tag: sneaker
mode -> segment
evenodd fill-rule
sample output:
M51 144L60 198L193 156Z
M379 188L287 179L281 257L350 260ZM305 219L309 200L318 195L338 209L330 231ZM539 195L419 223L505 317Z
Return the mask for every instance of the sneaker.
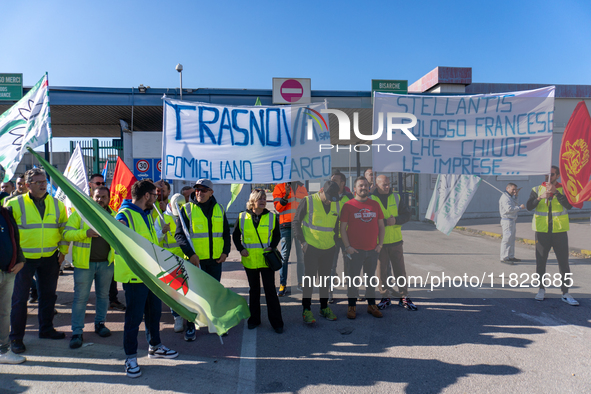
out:
M383 317L383 315L382 313L375 304L371 305L368 305L367 312L373 316L377 318L379 318Z
M330 298L329 296L328 303L330 304L334 304L335 302L335 300L333 296L331 296Z
M280 287L277 295L280 297L285 296L286 292L286 286L284 285L280 285Z
M107 337L111 336L111 331L107 328L103 322L96 324L95 325L95 333L96 333L101 337Z
M337 320L337 317L329 307L326 308L321 310L320 312L323 317L330 321L334 321Z
M389 298L382 298L380 302L377 305L378 309L382 310L391 305L391 299Z
M399 305L400 306L410 311L415 311L418 309L411 299L405 296L405 297L400 298Z
M41 333L40 331L39 336L39 338L46 339L54 339L56 340L63 339L66 337L65 333L61 332L56 331L58 330L53 329L52 331Z
M154 347L150 345L149 348L148 355L149 353L149 358L163 358L170 359L178 357L178 352L168 348L162 344L157 347Z
M16 339L11 341L11 349L13 353L18 354L22 353L26 351L26 347L23 342L22 339Z
M545 289L541 288L543 289L539 289L539 290L536 296L535 295L535 300L538 301L543 301L545 297Z
M6 353L0 353L0 364L18 364L22 363L26 361L26 358L22 356L17 355L14 353L9 349Z
M185 326L184 319L182 316L174 316L174 332L177 333L183 332L185 330Z
M350 306L348 307L347 318L350 319L355 319L356 317L356 306Z
M137 363L137 358L127 358L125 362L125 368L127 376L131 378L136 378L141 376L141 370L138 364Z
M83 343L83 335L81 334L77 334L73 335L69 344L69 347L72 349L76 349L81 347Z
M579 304L579 302L572 297L569 293L564 293L561 299L570 305L574 306L578 306Z
M363 296L358 296L357 301L361 302L366 301L366 298Z
M114 310L124 311L126 310L126 306L117 300L110 302L109 309Z
M509 259L509 260L513 262L520 262L523 260L514 257Z
M315 323L316 321L311 310L307 309L305 309L303 313L303 317L304 323L309 324Z
M184 340L188 342L191 342L196 340L196 330L194 326L190 327L190 326L185 330Z
M508 258L500 260L500 262L504 264L513 265L514 263L515 262L511 259Z
M297 288L296 288L298 292L303 292L303 284L299 283L297 286Z

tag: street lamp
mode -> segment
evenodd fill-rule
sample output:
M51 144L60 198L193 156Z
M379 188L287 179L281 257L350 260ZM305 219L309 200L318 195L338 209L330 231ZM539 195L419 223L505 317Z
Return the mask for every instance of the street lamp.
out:
M180 98L182 101L182 75L183 67L180 63L176 65L175 69L179 72L180 76Z

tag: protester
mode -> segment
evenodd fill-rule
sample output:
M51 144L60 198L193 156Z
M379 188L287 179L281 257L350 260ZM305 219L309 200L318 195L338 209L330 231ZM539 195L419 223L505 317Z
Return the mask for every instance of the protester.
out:
M199 267L217 280L221 281L222 264L228 257L231 247L230 232L224 208L218 203L214 196L213 183L208 179L199 179L194 186L195 193L191 195L190 201L181 208L179 217L177 220L175 238L180 248L192 264ZM190 342L196 340L195 324L188 321L185 333L185 340ZM189 240L182 227L181 220L183 220L191 238Z
M564 193L562 186L558 181L560 175L558 166L552 166L549 180L546 175L546 181L539 186L533 188L526 205L529 211L534 211L532 222L532 227L535 232L536 260L536 272L539 276L539 291L535 297L536 301L543 301L545 297L544 277L546 273L546 265L549 252L552 248L556 256L561 277L562 300L570 305L576 306L580 303L569 294L567 285L572 283L572 277L567 278L566 274L570 274L568 238L569 222L568 212L572 207Z
M501 218L502 239L500 253L500 261L503 263L513 264L515 262L519 262L522 260L515 257L516 220L519 211L526 208L524 204L518 205L517 201L519 190L516 184L512 183L508 183L505 193L504 191L499 200L499 210Z
M366 178L369 183L369 193L373 193L375 191L376 187L374 180L374 174L372 168L368 168L364 173L364 177Z
M69 218L64 233L64 239L69 242L73 242L73 250L72 257L74 268L74 298L72 306L72 336L69 347L73 349L80 348L83 342L84 323L88 299L93 281L96 295L96 306L94 332L101 337L107 337L111 335L111 331L105 326L107 311L109 303L109 290L114 274L114 249L80 217L76 210ZM114 217L116 213L109 208L110 194L109 189L103 185L94 189L93 200Z
M337 203L339 212L344 204L355 197L353 195L346 186L346 177L340 171L335 171L331 178L331 181L336 182L339 187L339 194ZM349 275L347 270L348 261L345 257L344 247L340 231L340 224L337 229L337 235L335 238L335 250L331 270L331 276L337 276L337 267L339 252L341 252L343 259L345 276ZM333 291L329 291L329 297L328 301L330 304L335 303Z
M16 354L11 350L9 337L10 329L11 301L14 286L15 278L19 271L24 267L25 259L20 243L19 229L10 209L3 208L0 204L0 249L3 253L0 253L0 364L18 364L26 361L25 357ZM5 172L2 166L0 166L0 179L4 178Z
M115 280L122 283L125 293L127 307L125 311L125 318L123 338L126 357L125 365L127 376L133 378L141 376L141 370L137 362L137 352L138 342L137 337L142 319L145 319L146 337L149 344L148 354L150 358L177 358L177 352L162 345L160 338L160 323L162 302L131 270L122 258L118 254L115 259ZM131 190L132 200L125 200L115 218L154 244L159 244L152 220L151 212L157 199L156 186L150 181L145 180L134 183Z
M402 235L401 226L410 220L411 214L405 199L401 199L399 193L393 192L390 179L384 175L379 175L376 179L376 189L370 197L379 204L384 216L384 225L385 229L384 244L378 257L377 272L380 284L378 288L382 298L378 305L378 309L384 309L391 304L391 298L396 296L400 297L398 305L414 312L418 309L408 296L407 279L404 260ZM388 284L388 273L390 266L393 276L390 284ZM395 293L393 280L396 280L399 290L398 294Z
M328 306L329 283L321 281L329 276L335 251L335 235L338 231L339 205L337 204L339 188L335 181L327 181L319 192L305 198L299 205L292 223L293 236L301 242L304 253L305 280L303 280L303 291L302 302L304 322L308 324L314 323L315 319L311 310L311 298L313 291L313 283L319 284L320 308L320 314L328 320L334 321L338 318ZM315 279L318 274L319 282Z
M309 194L304 185L298 181L293 182L277 184L273 190L274 207L279 214L280 229L282 242L281 251L283 262L283 266L280 270L280 287L278 292L278 296L285 296L287 292L287 282L289 262L292 244L292 239L295 244L297 268L296 270L298 287L301 287L302 280L301 279L304 273L302 248L300 242L292 236L292 219L296 211L301 200Z
M354 183L355 198L344 204L340 216L340 226L341 234L349 262L349 275L351 279L348 284L348 307L347 318L356 319L356 303L359 289L353 285L353 277L359 276L362 268L368 278L375 274L378 256L383 246L385 231L383 220L384 216L379 203L369 198L369 183L365 177L358 177ZM367 281L366 288L366 295L368 303L367 312L378 318L384 316L375 304L375 288Z
M23 173L23 175L19 175L16 180L16 190L13 191L12 196L20 195L28 193L28 189L25 182L25 177Z
M39 168L34 168L26 172L26 186L30 192L8 200L8 207L12 208L13 215L19 228L20 242L26 261L24 267L16 276L12 298L11 327L10 335L12 351L19 354L26 350L23 340L25 332L27 317L27 302L33 276L37 276L39 295L39 310L38 314L40 338L59 339L65 338L65 333L56 331L53 325L53 318L57 296L56 291L60 265L68 252L68 243L62 240L62 234L67 221L66 209L62 202L54 198L47 193L47 179L45 171Z
M121 311L125 311L126 308L125 305L118 300L118 294L117 283L113 277L110 284L109 291L109 309ZM91 197L94 196L95 190L102 187L106 187L106 183L104 178L102 174L96 173L89 176L89 193Z
M249 307L251 316L248 320L248 329L253 329L261 325L260 292L260 280L262 280L267 305L268 319L275 332L282 334L284 325L282 318L280 305L275 286L275 272L269 268L262 253L276 249L280 240L279 222L277 216L266 209L267 200L265 191L260 189L253 189L246 205L247 210L241 212L234 226L233 241L236 248L240 253L249 284Z
M2 182L0 186L0 191L3 192L8 193L6 194L11 195L15 189L15 186L13 181L10 180L6 182Z

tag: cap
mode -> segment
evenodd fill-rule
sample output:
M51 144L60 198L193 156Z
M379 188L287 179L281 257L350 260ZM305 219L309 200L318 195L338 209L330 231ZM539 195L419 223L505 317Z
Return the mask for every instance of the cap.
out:
M329 201L331 201L335 202L339 200L339 187L337 183L333 181L326 181L323 187L324 194Z
M213 189L213 183L208 179L198 179L200 180L196 181L195 186L196 187L199 185L206 187L210 189Z

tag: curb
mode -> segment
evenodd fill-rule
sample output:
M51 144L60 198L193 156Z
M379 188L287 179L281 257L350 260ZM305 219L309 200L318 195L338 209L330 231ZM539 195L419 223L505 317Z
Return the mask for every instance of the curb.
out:
M479 234L498 239L502 239L502 234L486 231L461 226L457 226L453 229L461 232L465 232L475 234ZM587 258L591 258L591 250L581 249L571 247L569 250L570 254L577 257L581 256ZM535 245L535 241L530 239L516 237L516 241L526 244L531 245Z

